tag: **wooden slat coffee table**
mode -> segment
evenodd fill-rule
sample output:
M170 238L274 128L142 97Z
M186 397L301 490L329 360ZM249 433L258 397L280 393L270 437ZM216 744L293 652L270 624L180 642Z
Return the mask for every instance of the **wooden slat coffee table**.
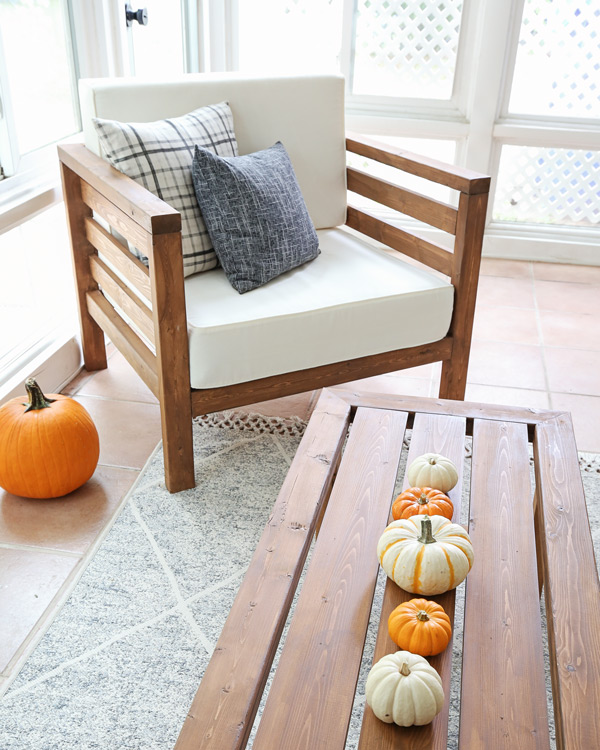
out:
M539 596L543 585L545 596L556 747L572 750L600 747L600 589L571 420L568 414L459 402L324 390L308 426L177 742L176 750L245 748L315 529L320 528L253 743L254 750L335 750L345 745L378 572L377 542L388 521L405 429L413 428L407 462L426 452L442 453L459 466L459 483L450 493L459 521L466 434L473 437L468 519L476 559L466 582L461 678L459 748L506 749L550 748ZM429 726L406 729L382 723L365 707L359 744L361 750L447 748L452 646L429 660L442 676L446 698L444 709ZM413 597L387 581L374 659L397 650L387 633L387 616L399 603ZM453 619L455 591L434 598ZM528 443L533 442L535 488L531 483Z

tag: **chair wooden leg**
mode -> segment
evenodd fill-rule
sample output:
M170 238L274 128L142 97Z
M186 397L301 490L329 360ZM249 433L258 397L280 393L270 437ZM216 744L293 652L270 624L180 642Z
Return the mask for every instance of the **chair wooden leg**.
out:
M439 398L457 400L464 400L466 388L469 351L468 350L461 356L455 352L451 359L443 361L442 367L439 394Z
M85 231L85 218L92 215L92 210L82 201L80 177L61 162L61 172L66 213L71 243L73 266L79 312L84 365L87 371L106 369L107 363L105 341L103 331L89 314L86 296L88 292L96 291L99 287L91 274L89 258L96 251L88 240Z
M189 362L189 348L185 304L185 297L181 248L181 232L176 233L155 235L149 267L151 284L157 359L166 487L172 493L195 487L192 431L192 407Z
M190 401L190 408L182 413L174 413L176 409L161 406L165 483L168 490L173 493L193 488L195 483L191 412L191 398Z

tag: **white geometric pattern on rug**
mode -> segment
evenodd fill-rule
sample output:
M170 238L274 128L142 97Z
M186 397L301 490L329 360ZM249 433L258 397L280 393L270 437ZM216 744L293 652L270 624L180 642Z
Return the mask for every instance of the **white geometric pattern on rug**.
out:
M120 515L72 593L0 704L0 747L4 750L91 750L98 748L133 750L162 750L173 746L253 552L298 445L303 424L297 422L273 433L265 432L265 420L228 420L228 429L212 426L210 418L194 425L197 489L170 496L164 487L161 451L153 457ZM597 456L582 464L596 551L600 553L600 462ZM349 749L357 746L364 701L362 686L370 665L377 628L370 627L347 744ZM459 684L455 678L451 694L449 748L457 747ZM459 663L462 639L460 615L455 623L454 658ZM385 577L381 574L373 609L377 612ZM469 456L466 452L464 481L468 488ZM404 450L398 476L403 479L406 454ZM456 608L459 614L463 591L459 586ZM462 502L466 521L467 504Z

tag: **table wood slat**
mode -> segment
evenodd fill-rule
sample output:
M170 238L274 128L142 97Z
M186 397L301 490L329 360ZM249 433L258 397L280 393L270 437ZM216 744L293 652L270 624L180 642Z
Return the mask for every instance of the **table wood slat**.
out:
M469 532L474 546L475 560L466 582L466 590L459 746L463 750L490 748L497 750L549 749L549 739L538 589L533 507L527 446L527 428L519 424L476 420L473 429L473 451Z
M544 587L547 617L557 745L558 750L579 750L598 746L600 742L600 588L575 442L569 418L565 415L536 426L534 448L537 487L541 489L541 530L544 535L541 546L544 557Z
M259 702L313 535L317 517L330 489L350 417L350 406L335 397L324 394L314 412L283 485L193 702L176 744L176 750L239 750L245 747Z
M378 569L376 550L377 541L387 522L407 418L407 413L359 409L356 414L307 573L253 746L254 750L336 750L344 748Z
M359 750L446 750L447 744L452 648L450 643L445 652L428 660L442 677L446 699L444 708L431 724L422 727L402 728L382 722L375 717L370 707L365 706L359 746ZM448 493L454 504L454 521L459 522L460 516L466 422L465 418L418 413L415 417L407 465L420 455L429 452L439 453L449 458L456 464L459 474L457 486ZM416 597L400 588L388 578L383 601L382 612L374 655L373 664L386 654L395 652L399 649L389 636L387 626L388 617L394 609L402 603ZM454 624L455 594L454 590L439 596L425 597L440 603ZM410 485L404 476L403 490Z

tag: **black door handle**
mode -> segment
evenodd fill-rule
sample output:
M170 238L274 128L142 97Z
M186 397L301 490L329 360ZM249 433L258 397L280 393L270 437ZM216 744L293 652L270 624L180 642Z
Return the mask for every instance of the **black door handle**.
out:
M146 8L140 9L136 11L133 11L130 3L126 3L125 7L126 23L127 27L130 27L133 23L133 21L137 21L140 25L144 26L148 24L148 14Z

